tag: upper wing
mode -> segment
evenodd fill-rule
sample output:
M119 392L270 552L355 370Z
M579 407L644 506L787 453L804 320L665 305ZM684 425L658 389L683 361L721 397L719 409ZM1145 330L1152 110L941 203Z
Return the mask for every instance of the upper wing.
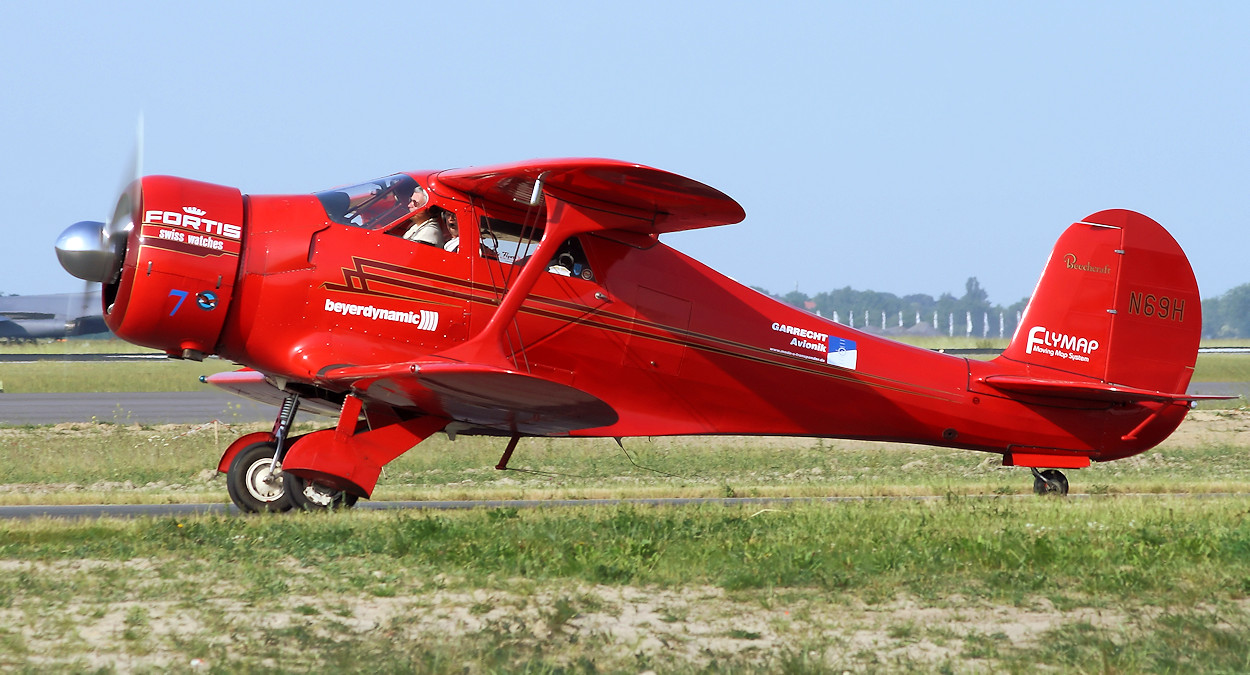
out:
M650 167L607 159L585 158L536 160L503 165L447 170L435 174L434 180L489 201L514 206L536 202L535 186L541 179L543 191L566 203L638 218L638 222L621 228L645 234L658 234L740 222L745 216L744 210L736 201L714 188L682 176Z
M617 412L603 400L579 388L538 375L511 370L493 340L497 340L544 267L531 265L522 272L485 330L454 359L433 357L421 361L371 366L327 367L315 383L335 392L349 388L364 399L501 432L543 435L609 426L620 421ZM535 256L575 233L591 231L623 231L651 235L740 222L746 215L741 206L720 191L688 178L649 167L605 159L551 159L488 167L449 170L434 174L433 181L483 200L512 207L537 206L541 197L546 195L547 233ZM258 374L210 377L212 383L253 398L279 403L283 394Z

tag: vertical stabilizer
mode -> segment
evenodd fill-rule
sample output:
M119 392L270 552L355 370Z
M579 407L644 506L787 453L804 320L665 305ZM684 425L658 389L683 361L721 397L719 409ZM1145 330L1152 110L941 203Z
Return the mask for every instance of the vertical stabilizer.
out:
M1033 376L1045 376L1043 369L1060 371L1049 376L1089 378L1116 385L1173 393L1184 393L1192 374L1201 332L1201 307L1196 281L1186 256L1168 232L1154 220L1130 210L1101 211L1071 225L1057 241L1012 342L1000 358L1027 364Z

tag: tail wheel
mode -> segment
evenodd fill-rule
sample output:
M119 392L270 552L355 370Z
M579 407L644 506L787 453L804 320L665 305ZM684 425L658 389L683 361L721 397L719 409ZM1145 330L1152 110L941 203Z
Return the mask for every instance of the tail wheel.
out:
M270 442L261 442L244 447L232 461L227 474L227 487L231 500L240 510L247 513L280 512L290 510L293 506L287 492L279 465L275 466L273 459L277 446Z
M356 504L359 499L356 495L317 484L290 473L282 475L285 489L295 507L307 511L314 511L333 510L343 508L349 508Z
M1039 473L1034 469L1034 490L1037 495L1048 495L1067 496L1069 489L1069 485L1065 475L1060 470L1050 469Z

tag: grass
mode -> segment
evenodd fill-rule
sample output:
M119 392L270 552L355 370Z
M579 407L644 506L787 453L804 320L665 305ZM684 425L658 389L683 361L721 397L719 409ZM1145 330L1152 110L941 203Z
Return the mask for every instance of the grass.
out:
M5 522L0 540L0 667L29 671L298 672L328 667L349 672L619 672L1034 671L1042 663L1068 671L1245 670L1250 620L1250 497L1115 496L1141 483L1179 491L1240 484L1250 469L1239 448L1250 417L1231 411L1198 413L1169 446L1137 459L1074 473L1074 486L1105 480L1095 499L968 498L961 491L1018 492L1028 485L1025 471L991 467L980 454L872 444L835 445L785 439L668 439L636 444L637 461L693 474L679 479L638 469L616 451L587 442L526 441L513 461L539 469L578 470L581 477L493 472L498 444L485 439L435 440L391 464L380 492L414 490L429 496L695 492L936 493L946 497L928 502L860 502L783 505L476 510L459 512L365 512L277 517ZM222 499L221 483L203 478L222 443L252 428L212 428L66 425L5 430L0 482L21 500L66 494L65 479L115 498Z
M75 338L66 340L45 340L34 342L0 344L0 353L9 354L54 354L83 353L88 354L111 353L145 353L158 354L157 350L132 344L116 338L82 339Z
M91 392L202 391L207 386L198 381L200 376L238 368L230 362L218 359L210 359L200 362L166 359L148 361L112 362L76 362L46 361L23 363L0 363L0 389L8 393L68 393Z
M1201 604L1222 594L1241 600L1250 589L1250 524L1243 516L1250 500L1111 498L1099 500L968 500L955 498L933 503L864 502L794 506L762 511L755 507L504 509L435 513L375 512L322 517L152 519L66 523L23 521L9 523L0 539L0 556L10 562L57 566L57 562L151 560L157 581L136 593L108 586L109 576L126 577L126 571L22 581L15 574L0 583L6 598L22 594L30 583L47 583L48 599L69 601L95 584L106 593L144 601L168 596L173 589L160 578L214 568L216 584L249 588L253 597L303 595L336 576L343 587L378 597L390 597L389 587L441 575L446 588L514 589L519 580L542 584L565 581L586 585L709 586L728 591L803 588L840 592L843 603L855 600L876 604L902 594L930 602L948 597L951 588L986 602L1020 605L1039 592L1061 607L1110 605L1148 592L1156 606ZM281 554L283 563L262 570L269 553ZM556 605L564 623L573 615ZM207 591L199 586L175 595Z
M60 361L0 362L0 391L14 393L142 392L147 391L198 391L204 388L199 376L238 368L231 362L213 358L200 362L158 358L153 360L113 362L70 362ZM82 354L114 353L160 355L159 351L134 345L118 339L76 339L0 345L0 353L13 355Z
M1004 350L1008 345L1010 340L1006 338L994 338L935 336L922 336L902 335L900 336L885 336L889 339L919 347L936 350L953 349Z
M1199 354L1192 380L1196 382L1245 382L1250 381L1250 355L1242 354Z
M1002 466L998 455L912 445L788 438L710 437L624 439L624 449L605 439L522 439L507 471L494 470L504 443L500 439L434 436L386 466L374 497L379 500L596 498L674 496L697 497L956 495L1018 495L1032 492L1028 471ZM63 424L54 426L0 427L0 504L224 502L224 480L213 470L228 444L243 434L268 429L268 424L208 424L196 425ZM1197 411L1161 446L1142 455L1069 473L1073 492L1102 495L1179 492L1250 492L1250 455L1241 450L1250 440L1250 410ZM304 433L330 422L297 424L296 433Z
M0 561L8 572L0 581L0 663L9 668L93 670L102 667L190 670L193 658L218 672L300 672L315 668L378 672L758 672L965 670L1034 671L1039 663L1069 671L1242 670L1247 667L1250 536L1246 499L952 500L929 503L860 503L759 509L731 507L492 510L446 513L352 513L301 517L10 523L0 535Z

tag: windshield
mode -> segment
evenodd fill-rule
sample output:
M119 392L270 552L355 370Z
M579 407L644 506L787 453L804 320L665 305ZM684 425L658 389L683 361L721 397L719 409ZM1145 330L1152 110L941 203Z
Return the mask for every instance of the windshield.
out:
M391 224L410 213L424 206L429 199L424 190L409 175L397 174L357 185L329 190L315 193L332 221L347 225L371 229L381 228Z

